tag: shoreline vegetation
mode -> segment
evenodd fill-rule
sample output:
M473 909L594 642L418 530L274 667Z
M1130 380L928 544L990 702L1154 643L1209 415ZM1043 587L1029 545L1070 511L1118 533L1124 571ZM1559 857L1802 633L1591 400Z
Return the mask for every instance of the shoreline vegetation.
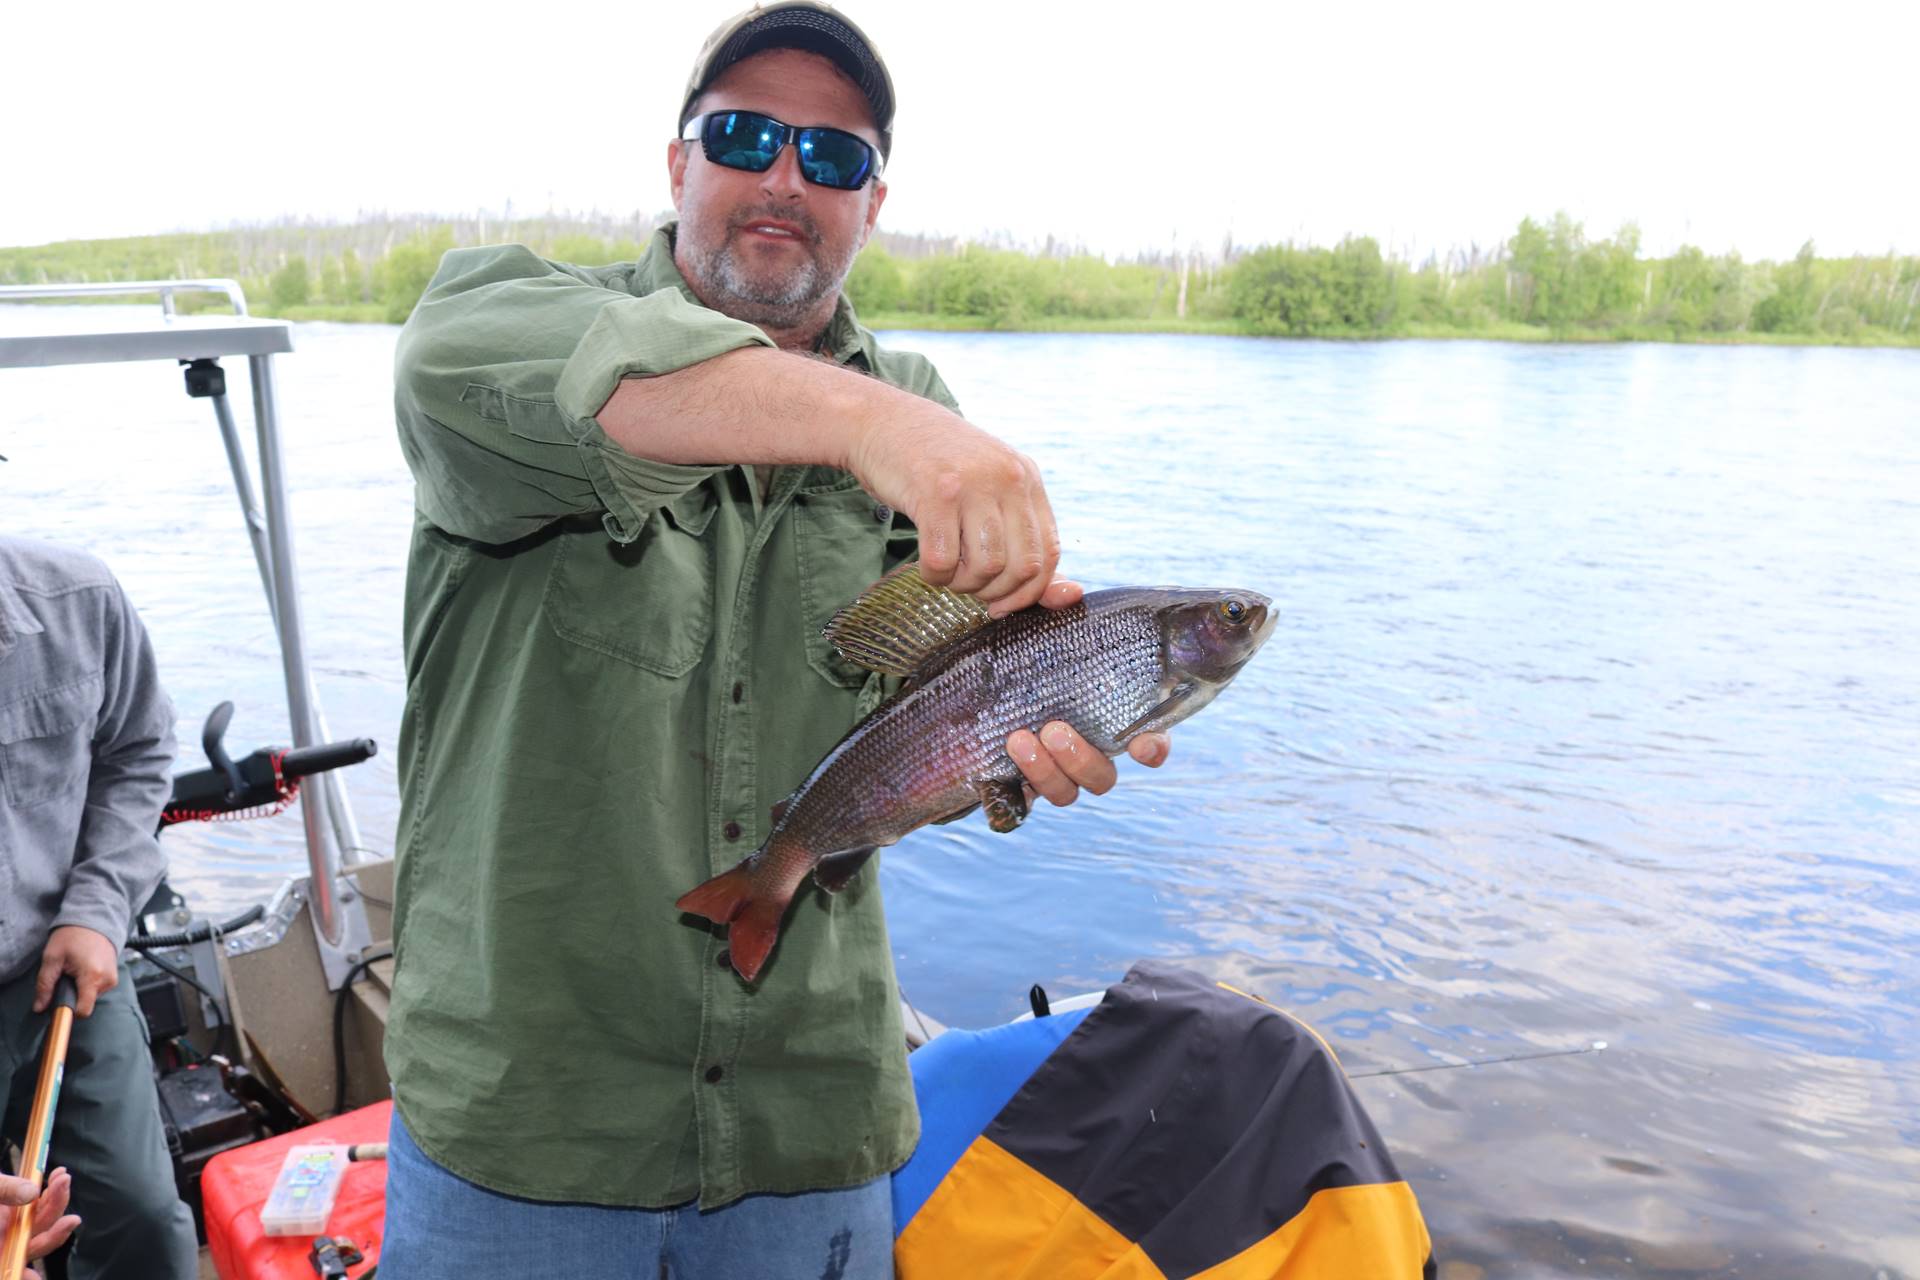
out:
M1443 338L1500 341L1633 341L1920 347L1920 257L1891 254L1821 259L1810 241L1789 262L1751 262L1686 246L1665 258L1642 257L1634 225L1597 240L1563 213L1546 220L1524 219L1506 241L1409 262L1383 254L1374 238L1351 236L1330 247L1288 244L1107 259L1049 241L1037 249L881 232L856 261L845 291L870 328L1027 332L1164 333L1347 339ZM461 245L518 241L550 259L591 266L636 258L659 219L564 215L515 219L376 216L333 225L292 222L219 231L0 248L0 285L230 276L241 282L254 314L304 321L401 323L410 312L446 250ZM218 296L182 295L181 311L224 309Z

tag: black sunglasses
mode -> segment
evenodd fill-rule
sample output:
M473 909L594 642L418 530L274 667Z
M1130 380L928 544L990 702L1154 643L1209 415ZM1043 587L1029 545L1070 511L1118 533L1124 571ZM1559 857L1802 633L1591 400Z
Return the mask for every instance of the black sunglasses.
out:
M857 190L879 171L876 149L855 134L827 126L796 127L760 113L741 111L719 111L696 116L683 128L682 140L699 137L707 159L723 167L758 173L770 169L789 140L797 144L800 173L810 183L840 190Z

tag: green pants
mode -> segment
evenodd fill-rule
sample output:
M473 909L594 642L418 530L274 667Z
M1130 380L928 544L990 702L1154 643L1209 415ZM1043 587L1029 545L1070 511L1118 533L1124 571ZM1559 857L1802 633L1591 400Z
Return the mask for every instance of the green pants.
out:
M99 998L90 1017L75 1020L52 1136L49 1168L65 1166L72 1175L72 1208L82 1219L70 1259L70 1280L195 1280L198 1273L197 1245L191 1212L178 1197L164 1134L142 1019L128 971L122 965L117 988ZM0 1099L4 1099L4 1131L16 1144L24 1138L48 1015L33 1013L34 973L0 984Z

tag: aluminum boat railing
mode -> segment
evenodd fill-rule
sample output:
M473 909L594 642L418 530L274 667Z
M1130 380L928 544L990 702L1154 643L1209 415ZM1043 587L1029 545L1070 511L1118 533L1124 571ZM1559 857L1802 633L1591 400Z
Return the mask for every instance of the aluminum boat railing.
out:
M0 299L29 299L66 297L159 295L162 312L168 317L176 314L174 295L184 292L217 292L225 295L239 316L249 315L243 291L237 281L225 278L179 280L0 286Z
M287 322L248 317L242 286L230 278L76 284L0 285L0 302L54 298L159 295L163 315L157 323L67 333L0 335L0 368L172 358L189 365L189 394L211 400L280 647L293 746L305 748L330 737L311 676L301 620L272 357L293 350ZM310 875L307 892L329 986L338 985L368 941L365 913L341 871L368 859L339 770L310 779L301 808ZM222 356L243 355L248 359L257 442L260 501L224 389L224 373L194 389L191 373L198 367L206 380ZM235 310L236 316L177 316L174 299L181 293L222 293Z

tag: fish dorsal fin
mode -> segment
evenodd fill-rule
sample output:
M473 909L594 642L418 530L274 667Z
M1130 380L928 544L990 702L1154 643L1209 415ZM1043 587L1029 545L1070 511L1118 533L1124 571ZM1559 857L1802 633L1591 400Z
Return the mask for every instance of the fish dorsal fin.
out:
M921 668L929 657L985 626L990 620L985 606L972 597L927 584L921 577L917 560L890 572L830 619L823 633L846 660L885 674L908 677Z

